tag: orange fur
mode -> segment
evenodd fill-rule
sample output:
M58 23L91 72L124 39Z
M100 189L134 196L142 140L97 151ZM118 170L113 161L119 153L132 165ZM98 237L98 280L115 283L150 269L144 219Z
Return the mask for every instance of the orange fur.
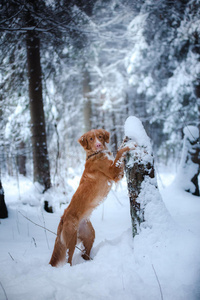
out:
M69 205L65 211L58 226L57 235L53 252L50 262L51 266L58 266L66 261L66 251L68 255L67 263L72 264L72 258L78 238L83 244L85 254L82 255L84 259L88 259L95 237L95 231L89 219L92 212L105 198L109 192L113 181L116 182L120 180L123 176L124 163L123 162L124 154L130 150L129 147L125 147L119 150L114 161L110 158L111 154L107 149L106 145L109 141L110 133L102 129L92 130L83 135L78 141L84 148L86 152L86 158L85 169L81 178L79 186L77 190L73 196Z

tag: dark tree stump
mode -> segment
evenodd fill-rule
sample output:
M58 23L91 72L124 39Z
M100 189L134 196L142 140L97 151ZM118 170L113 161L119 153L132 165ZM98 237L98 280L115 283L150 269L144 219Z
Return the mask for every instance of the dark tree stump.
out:
M8 218L8 213L7 208L5 202L4 196L4 192L1 181L0 182L0 219Z
M146 198L148 197L141 198L141 192L147 189L153 190L157 189L157 183L155 178L155 174L153 158L151 145L150 140L147 135L144 129L140 120L134 117L130 117L126 120L130 123L133 123L128 126L132 126L132 130L126 130L126 123L125 126L125 133L130 134L124 139L124 144L130 147L130 148L136 144L137 144L136 149L131 151L126 155L125 164L125 170L127 182L129 196L130 202L130 210L132 225L132 229L133 237L138 234L141 223L145 222L145 207L148 201ZM138 136L138 128L142 134L143 140L141 142L140 138L140 133ZM137 130L136 134L135 135L134 130ZM129 118L133 118L130 121ZM137 125L135 129L135 125ZM136 137L135 139L134 134Z
M138 161L138 159L137 158L133 158L133 152L132 154L128 153L126 157L125 164L125 170L129 195L130 203L130 211L132 224L132 228L133 236L135 236L138 232L140 224L145 221L144 216L144 212L145 206L140 202L138 202L138 197L143 187L142 188L142 183L143 183L146 176L153 178L155 177L154 167L152 163L148 162L147 164L143 161ZM134 160L134 164L130 164L130 160Z
M198 177L200 173L200 152L199 135L199 131L197 127L193 126L188 126L184 128L184 135L183 146L180 165L179 166L176 181L184 190L193 194L193 195L200 196L200 191L198 181Z

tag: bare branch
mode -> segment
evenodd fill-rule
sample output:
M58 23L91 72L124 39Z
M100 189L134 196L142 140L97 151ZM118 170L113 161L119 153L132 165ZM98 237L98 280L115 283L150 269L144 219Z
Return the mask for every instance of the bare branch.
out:
M162 300L163 300L163 295L162 290L158 277L155 269L153 263L152 266L154 273L156 277L156 279L158 283L160 291L161 297Z
M20 213L22 216L33 224L48 231L53 234L57 236L58 235L54 232L46 228L45 227L38 224L33 221L24 215L19 211L17 212Z
M4 293L6 300L8 300L8 298L5 290L0 280L0 285Z

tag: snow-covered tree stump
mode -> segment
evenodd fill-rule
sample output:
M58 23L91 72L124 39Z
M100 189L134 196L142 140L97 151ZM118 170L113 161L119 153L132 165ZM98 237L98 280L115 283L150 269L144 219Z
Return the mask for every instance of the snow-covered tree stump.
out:
M200 171L200 153L199 134L199 130L197 127L193 126L188 126L183 129L184 135L183 147L182 151L181 160L178 170L177 174L176 181L180 187L181 186L185 191L192 193L193 195L200 196L200 192L198 182L198 178Z
M139 233L140 224L145 222L145 208L147 204L151 199L152 195L158 198L157 195L159 192L157 188L157 183L155 177L154 165L153 160L152 149L150 141L141 122L138 118L131 116L126 120L125 125L125 135L126 137L124 141L127 147L134 148L134 145L137 144L135 150L131 150L126 156L125 165L125 170L127 181L130 203L130 211L132 223L132 229L133 237Z
M4 192L1 181L0 179L0 219L3 219L8 217L8 213L4 198Z

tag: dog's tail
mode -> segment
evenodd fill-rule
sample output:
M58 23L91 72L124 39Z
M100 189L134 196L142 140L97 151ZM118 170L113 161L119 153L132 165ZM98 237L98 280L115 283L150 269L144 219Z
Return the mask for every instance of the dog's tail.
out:
M58 230L58 234L56 239L54 248L53 253L51 259L49 263L53 266L57 266L66 262L72 264L72 258L75 248L77 241L77 224L76 224L74 219L68 218L68 220L64 222L63 222L62 218L59 225ZM66 255L67 253L67 257L66 259Z
M62 264L66 262L66 253L67 249L65 245L64 244L60 239L60 236L57 236L55 243L54 248L51 259L49 263L50 264L54 267L60 265L58 264Z

